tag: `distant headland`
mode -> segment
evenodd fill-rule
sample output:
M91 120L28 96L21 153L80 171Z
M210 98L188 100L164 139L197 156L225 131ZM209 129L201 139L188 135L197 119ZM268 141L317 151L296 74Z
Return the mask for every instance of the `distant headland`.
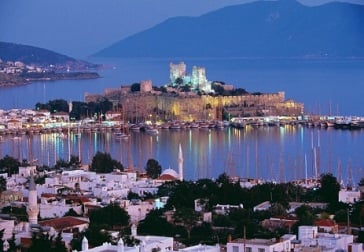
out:
M91 72L90 70L99 68L99 65L76 59L48 50L41 48L25 45L16 44L12 43L0 42L0 87L24 85L36 81L49 81L69 79L92 79L101 77L95 72Z

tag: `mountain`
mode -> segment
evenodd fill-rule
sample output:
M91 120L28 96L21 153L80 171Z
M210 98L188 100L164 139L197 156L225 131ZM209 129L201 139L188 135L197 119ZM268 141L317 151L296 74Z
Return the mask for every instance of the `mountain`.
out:
M120 41L96 53L95 56L108 57L364 57L364 6L346 3L335 2L323 5L311 7L305 6L293 0L281 0L279 1L262 1L226 7L198 17L181 17L171 18L156 26Z
M97 65L84 61L75 59L65 55L61 54L45 49L27 45L16 44L12 43L4 42L0 42L0 59L5 62L8 61L20 61L26 64L31 65L29 64L46 67L50 65L54 65L59 68L72 67L70 68L78 70L83 69L93 68L97 67Z

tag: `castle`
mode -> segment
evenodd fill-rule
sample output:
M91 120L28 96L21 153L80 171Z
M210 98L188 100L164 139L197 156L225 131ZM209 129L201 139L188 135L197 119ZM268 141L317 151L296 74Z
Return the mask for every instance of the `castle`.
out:
M224 93L219 93L214 90L211 82L207 80L205 69L201 67L194 66L192 70L192 75L186 74L186 65L182 62L177 64L170 63L170 84L160 88L152 86L152 80L140 81L140 91L135 92L131 90L131 86L123 86L117 89L107 89L103 95L85 95L85 102L97 101L99 99L106 98L114 103L122 106L121 114L125 121L134 122L138 122L152 119L154 121L182 120L186 121L201 120L227 120L233 117L264 116L299 116L303 114L304 104L290 100L286 100L284 92L271 93L265 94L261 93L235 92L233 86L220 83L214 83Z

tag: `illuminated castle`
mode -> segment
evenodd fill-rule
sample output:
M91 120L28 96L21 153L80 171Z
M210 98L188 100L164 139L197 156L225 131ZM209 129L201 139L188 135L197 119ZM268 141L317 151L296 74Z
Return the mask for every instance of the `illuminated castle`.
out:
M183 62L181 62L177 64L170 63L170 79L172 86L183 86L187 85L191 87L191 90L199 91L203 91L208 93L213 92L211 88L211 82L207 80L206 76L206 72L205 68L196 66L193 66L192 71L192 75L187 75L186 72L186 64Z

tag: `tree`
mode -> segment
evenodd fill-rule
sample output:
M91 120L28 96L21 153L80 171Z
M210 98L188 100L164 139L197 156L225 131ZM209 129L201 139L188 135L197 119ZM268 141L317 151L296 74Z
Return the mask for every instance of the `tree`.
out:
M5 178L4 177L0 177L0 193L6 190L7 187L6 186L7 182Z
M61 234L63 233L59 232L58 233L54 241L54 243L52 247L53 247L52 251L57 252L67 252L67 249L66 248Z
M15 233L12 233L12 237L9 239L8 240L9 246L9 250L7 251L11 252L18 251L17 248L16 242Z
M81 163L81 162L78 156L72 155L70 157L69 166L72 167L76 167L74 168L80 167Z
M123 227L128 225L130 220L130 217L123 207L122 209L118 204L114 203L111 203L105 207L91 211L89 215L90 223L90 225L94 226L98 226L109 229L118 228Z
M183 84L183 79L181 77L177 77L179 78L176 78L175 83L178 87L179 86Z
M55 165L54 168L58 170L62 168L67 168L69 167L69 163L65 160L64 159L60 159L58 160L57 160Z
M338 200L338 194L340 190L340 185L337 181L336 177L335 177L330 173L325 173L327 174L322 174L320 180L321 186L319 190L319 193L321 198L324 202L333 203L337 202Z
M147 162L145 170L146 170L147 176L153 179L155 179L159 177L162 169L160 164L154 159L149 159Z
M20 162L16 159L7 155L4 158L0 159L0 171L3 172L7 172L9 176L14 175L12 174L17 174L19 170Z
M34 232L32 235L32 240L31 245L28 251L31 252L47 251L51 251L52 249L52 244L53 236L50 236L49 233L45 233L41 232L37 233Z
M140 90L140 83L133 83L131 86L131 92L139 92Z
M124 170L124 168L122 164L116 160L112 159L110 154L108 153L102 153L98 151L94 157L93 156L92 162L90 167L90 171L94 171L98 173L109 173L113 171L114 169L118 169L122 171Z
M313 213L313 209L309 206L307 205L303 205L295 209L295 213L299 221L297 223L298 227L300 225L312 225L314 221L315 217Z
M194 210L194 209L183 207L181 207L176 210L173 216L175 224L184 226L186 229L188 237L187 237L189 241L191 238L191 231L192 229L196 224L199 218L199 216Z
M70 208L69 211L68 211L63 215L65 216L69 216L80 217L80 215L72 208Z
M163 210L161 209L154 209L149 212L144 220L142 220L138 226L138 233L143 234L152 235L169 236L174 233L174 228L166 219L163 215Z

